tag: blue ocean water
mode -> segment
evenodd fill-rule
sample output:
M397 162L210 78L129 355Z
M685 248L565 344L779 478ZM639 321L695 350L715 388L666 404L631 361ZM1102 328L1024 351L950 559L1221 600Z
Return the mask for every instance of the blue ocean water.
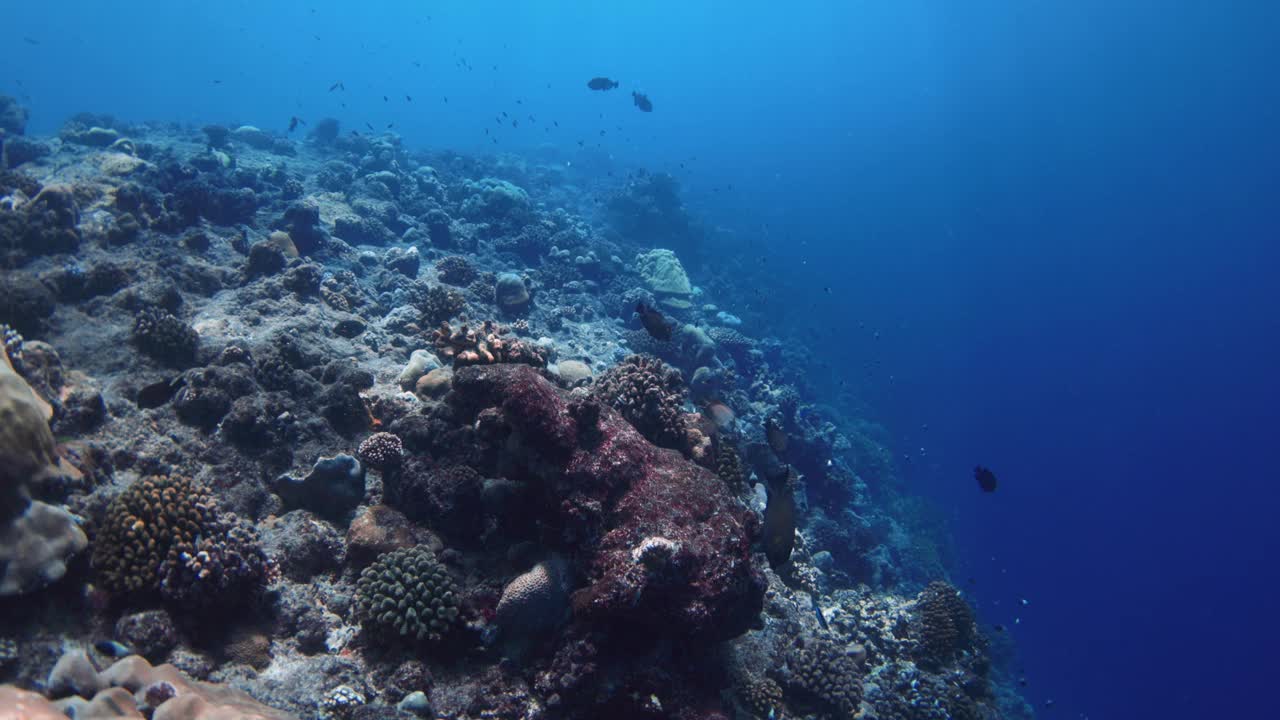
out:
M480 152L554 153L588 168L581 181L609 184L602 172L640 167L673 173L690 211L721 232L689 261L738 269L745 318L760 330L806 344L834 405L863 408L890 430L903 477L942 508L955 543L954 579L977 604L984 622L1002 624L1018 643L1030 698L1043 718L1269 716L1264 688L1276 666L1271 650L1280 639L1273 611L1280 412L1280 217L1280 89L1274 79L1280 11L1267 4L935 2L335 3L67 3L10 7L0 35L0 88L33 108L30 133L50 133L77 111L109 112L129 121L236 122L282 130L291 118L339 117L348 128L394 126L408 144ZM976 462L991 466L1002 479L998 493L982 496L969 475ZM597 74L620 80L616 91L591 94L583 84ZM631 91L648 93L656 109L643 115L630 104Z

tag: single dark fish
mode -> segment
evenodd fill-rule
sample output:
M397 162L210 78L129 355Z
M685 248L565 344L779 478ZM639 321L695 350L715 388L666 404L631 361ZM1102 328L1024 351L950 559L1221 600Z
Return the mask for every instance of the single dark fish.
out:
M368 122L365 123L370 132L374 132L376 131L374 127Z
M288 132L291 133L296 130L296 129L300 124L305 125L305 121L302 120L296 116L291 116L288 128Z
M94 648L99 652L110 657L117 658L125 657L134 654L130 648L119 642L112 640L103 640L94 643Z
M605 77L596 77L587 82L588 89L599 91L608 91L608 90L619 87L619 82L610 79Z
M412 102L412 97L408 95L406 95L406 101L411 102Z
M771 567L775 569L789 562L794 546L796 523L796 508L794 494L792 489L794 472L789 466L784 466L785 470L768 478L767 499L764 515L762 531L764 550Z
M810 595L812 608L814 611L820 627L824 630L829 630L828 624L823 614L815 593Z
M345 91L345 86L342 81L338 81L331 85L328 92L332 92L340 89Z
M642 301L637 303L636 312L640 317L642 324L652 338L662 341L670 341L673 335L673 329L671 325L660 312Z
M765 427L765 432L767 443L776 455L782 455L787 450L788 438L786 433L782 428L779 422L775 418L771 417L766 420Z
M979 465L974 468L974 476L983 492L991 493L996 491L998 482L996 477L993 472L989 469Z
M35 46L41 45L39 41L33 38L28 36L24 36L23 40L28 44Z
M644 94L636 92L632 93L634 104L643 112L652 112L653 108L653 105L649 98Z
M137 407L144 409L153 409L161 406L170 401L185 384L182 375L174 378L159 381L148 385L141 388L136 399Z
M388 96L384 95L383 98L384 98L384 102L389 102L389 100Z

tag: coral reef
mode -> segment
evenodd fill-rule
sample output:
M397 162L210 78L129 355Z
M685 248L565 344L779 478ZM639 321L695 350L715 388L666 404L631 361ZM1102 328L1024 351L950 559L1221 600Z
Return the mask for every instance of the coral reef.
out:
M334 119L312 121L305 142L253 124L130 123L83 112L52 138L25 135L25 112L0 97L4 166L0 172L0 319L5 359L0 372L0 646L0 696L35 713L152 717L562 719L609 717L1030 717L1007 665L1013 651L983 636L965 600L943 583L947 541L933 515L903 488L888 434L869 420L855 390L828 391L833 358L799 324L772 322L754 294L763 276L685 209L674 177L634 169L606 181L605 158L471 154L409 148L393 132L349 132ZM759 487L785 473L791 502L783 524ZM787 558L772 570L770 534L786 538ZM640 305L660 314L661 323L636 317Z

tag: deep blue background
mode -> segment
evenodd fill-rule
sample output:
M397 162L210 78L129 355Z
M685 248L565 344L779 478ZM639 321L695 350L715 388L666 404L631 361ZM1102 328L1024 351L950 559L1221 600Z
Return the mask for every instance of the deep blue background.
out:
M1267 693L1280 637L1271 600L1276 591L1280 335L1280 153L1276 4L1185 2L906 2L508 3L324 3L60 3L55 10L32 3L8 9L0 35L0 90L22 96L34 108L33 131L50 132L75 111L112 112L126 119L243 122L282 130L290 116L336 115L350 128L394 122L409 144L484 152L553 146L572 159L581 139L589 151L680 176L690 208L728 232L725 252L761 257L742 283L769 291L755 335L818 329L826 340L817 354L837 368L892 429L906 480L946 508L958 546L957 580L979 604L985 620L1007 624L1021 645L1030 697L1044 717L1169 718L1275 714ZM968 472L977 461L996 468L1003 485L993 497L978 494ZM600 73L623 81L613 93L588 93L584 80ZM657 110L645 116L630 106L630 90L650 92ZM493 120L502 111L537 118L516 129ZM347 93L326 92L339 79Z

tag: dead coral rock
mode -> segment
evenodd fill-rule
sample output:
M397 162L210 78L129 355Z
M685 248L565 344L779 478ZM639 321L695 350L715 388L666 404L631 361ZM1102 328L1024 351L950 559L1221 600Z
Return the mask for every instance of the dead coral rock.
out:
M537 475L537 489L547 506L557 508L562 540L578 546L579 574L587 578L588 585L574 594L574 617L586 622L621 623L629 628L683 640L734 637L753 625L763 605L764 578L752 562L751 541L757 525L755 516L733 496L718 477L675 453L652 446L615 411L603 408L596 420L597 441L589 450L579 446L577 426L565 397L534 369L516 364L463 368L456 373L451 401L463 418L497 411L512 433L503 446L504 452L520 454L519 463ZM661 572L651 572L633 559L633 552L646 538L656 536L666 537L681 548Z

